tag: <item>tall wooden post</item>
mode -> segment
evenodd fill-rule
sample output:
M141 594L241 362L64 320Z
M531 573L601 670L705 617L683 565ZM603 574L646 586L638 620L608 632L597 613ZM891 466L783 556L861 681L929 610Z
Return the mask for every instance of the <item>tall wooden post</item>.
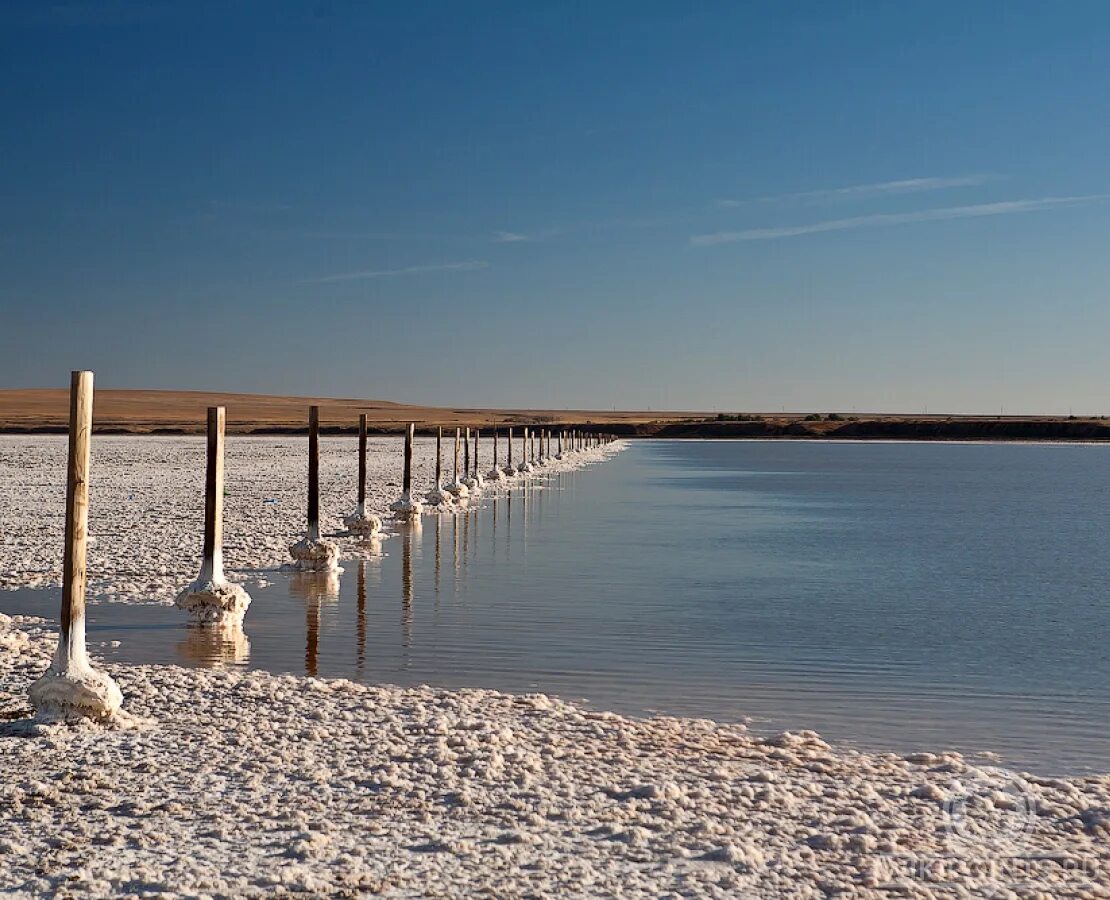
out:
M91 437L94 375L91 371L73 371L71 375L71 386L64 553L60 643L67 659L87 666L87 653L85 643L85 598L87 575L87 544Z
M499 431L495 426L493 439L494 443L493 448L493 468L496 469L498 464L498 439Z
M456 427L454 450L454 456L453 479L455 484L457 485L459 481L460 436L461 436L460 428Z
M316 541L320 539L319 526L319 406L311 406L309 412L309 444L308 485L307 536L309 541Z
M210 582L217 584L223 583L222 554L224 475L224 449L226 416L224 407L208 407L207 412L207 456L205 490L205 523L202 567L198 581L203 584Z
M476 477L481 475L480 469L479 446L480 429L476 428L474 432L474 473Z
M367 417L364 413L359 415L359 435L358 450L359 454L358 469L358 489L357 512L361 515L365 514L367 459Z
M469 479L471 476L471 462L470 441L471 437L470 428L468 427L465 431L464 456L464 478Z
M411 494L412 468L413 445L414 439L414 431L415 427L414 423L410 423L407 428L405 435L403 476L402 490L404 499L409 499Z
M558 455L561 457L563 454L563 438L564 430L560 429L558 433Z
M75 370L71 375L71 385L63 561L63 577L59 642L53 659L46 673L31 685L27 696L36 710L69 716L74 714L102 719L111 715L123 704L119 688L109 676L92 668L88 660L85 636L85 594L86 590L90 455L93 397L93 372Z
M511 470L513 462L512 460L513 454L513 439L512 428L510 425L507 430L507 442L508 446L507 455L507 465Z

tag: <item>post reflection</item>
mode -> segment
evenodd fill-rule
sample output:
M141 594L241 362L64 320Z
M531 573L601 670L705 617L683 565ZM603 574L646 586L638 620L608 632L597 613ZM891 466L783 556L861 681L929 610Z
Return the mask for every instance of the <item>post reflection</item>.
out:
M290 580L290 590L292 594L305 600L306 633L305 656L305 670L307 675L314 678L318 673L319 643L322 607L326 604L333 604L338 601L340 586L338 571L325 571L313 572L305 571L293 573Z
M240 622L230 625L221 626L201 625L191 625L186 628L184 639L177 644L177 653L184 662L208 668L225 668L244 665L250 660L250 643Z
M413 573L413 544L419 537L421 528L409 526L402 529L402 646L407 649L411 644L412 618L412 611L414 596Z
M356 589L356 679L362 679L365 667L366 621L366 568L368 564L364 561L360 561L357 568Z

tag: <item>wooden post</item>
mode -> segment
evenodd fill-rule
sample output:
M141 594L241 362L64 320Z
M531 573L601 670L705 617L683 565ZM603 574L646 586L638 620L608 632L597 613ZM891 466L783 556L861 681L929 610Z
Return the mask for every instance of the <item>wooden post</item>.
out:
M71 375L71 386L64 553L60 643L59 654L64 653L67 660L78 665L87 665L87 653L85 643L85 598L87 574L87 549L90 455L94 377L92 371L73 371Z
M309 541L316 541L320 539L319 528L319 406L311 406L309 412L308 506L307 515L308 532L307 536Z
M481 474L480 470L479 451L479 443L480 429L476 428L474 432L474 471L475 477L479 477Z
M437 489L441 487L442 478L441 467L442 426L437 426L437 433L436 456L435 485Z
M198 581L202 585L209 582L219 584L224 581L222 565L222 551L224 474L225 407L208 407L207 412L207 457L205 491L205 523L202 567Z
M512 461L513 441L512 428L510 425L507 430L507 441L508 445L507 458L507 464L508 468L512 469Z
M365 413L359 415L359 436L358 489L357 512L360 516L365 514L367 459L367 417Z
M470 441L471 437L470 428L468 427L465 431L464 456L464 478L469 479L471 476L471 462Z
M74 715L103 719L115 713L122 705L122 696L118 687L108 675L92 668L88 660L85 636L85 596L87 576L87 547L90 459L93 395L93 373L89 371L72 371L71 388L64 534L63 571L59 642L53 659L45 674L33 683L28 692L29 701L35 709L69 717Z
M403 497L409 500L411 492L412 470L412 459L413 453L414 431L415 427L414 423L409 423L405 434L404 455L403 480L402 487Z
M558 455L561 457L563 454L563 438L564 430L560 429L558 433Z
M496 469L498 464L498 439L499 431L495 426L493 440L494 440L493 453L493 468Z
M460 445L460 428L456 427L455 441L454 446L454 462L453 479L455 484L457 485L459 481L459 467Z

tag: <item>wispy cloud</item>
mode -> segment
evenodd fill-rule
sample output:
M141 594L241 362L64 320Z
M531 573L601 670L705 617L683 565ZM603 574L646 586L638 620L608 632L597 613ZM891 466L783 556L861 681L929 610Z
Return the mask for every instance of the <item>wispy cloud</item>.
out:
M496 231L493 238L493 243L507 243L524 242L532 240L530 236L522 233L507 231Z
M723 199L717 201L718 206L724 208L735 208L751 204L781 201L829 200L879 197L977 186L996 180L998 176L986 174L971 174L958 176L925 177L897 180L759 197L747 200Z
M334 283L441 271L475 270L488 268L488 262L479 260L436 264L419 265L393 269L368 270L335 274L309 279L305 283Z
M1108 199L1110 194L1094 194L1090 195L1017 200L955 207L937 208L902 213L874 214L830 220L796 226L748 229L739 231L726 231L692 236L689 242L699 246L748 241L769 240L819 233L870 227L1025 213L1051 208L1078 205Z

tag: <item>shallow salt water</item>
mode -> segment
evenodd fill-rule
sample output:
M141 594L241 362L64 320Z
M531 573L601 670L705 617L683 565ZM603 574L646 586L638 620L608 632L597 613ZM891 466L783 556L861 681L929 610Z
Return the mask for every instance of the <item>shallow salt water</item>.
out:
M544 691L629 713L657 711L727 720L753 717L756 729L815 728L832 740L874 749L996 751L1010 764L1047 773L1105 770L1110 762L1110 587L1101 573L1110 545L1110 446L643 441L606 463L485 498L464 516L424 518L422 528L390 536L376 559L346 561L338 579L267 572L268 587L252 586L244 640L220 643L187 626L173 607L90 606L90 640L96 653L116 661L245 666L381 682ZM54 615L58 592L0 592L0 612Z

